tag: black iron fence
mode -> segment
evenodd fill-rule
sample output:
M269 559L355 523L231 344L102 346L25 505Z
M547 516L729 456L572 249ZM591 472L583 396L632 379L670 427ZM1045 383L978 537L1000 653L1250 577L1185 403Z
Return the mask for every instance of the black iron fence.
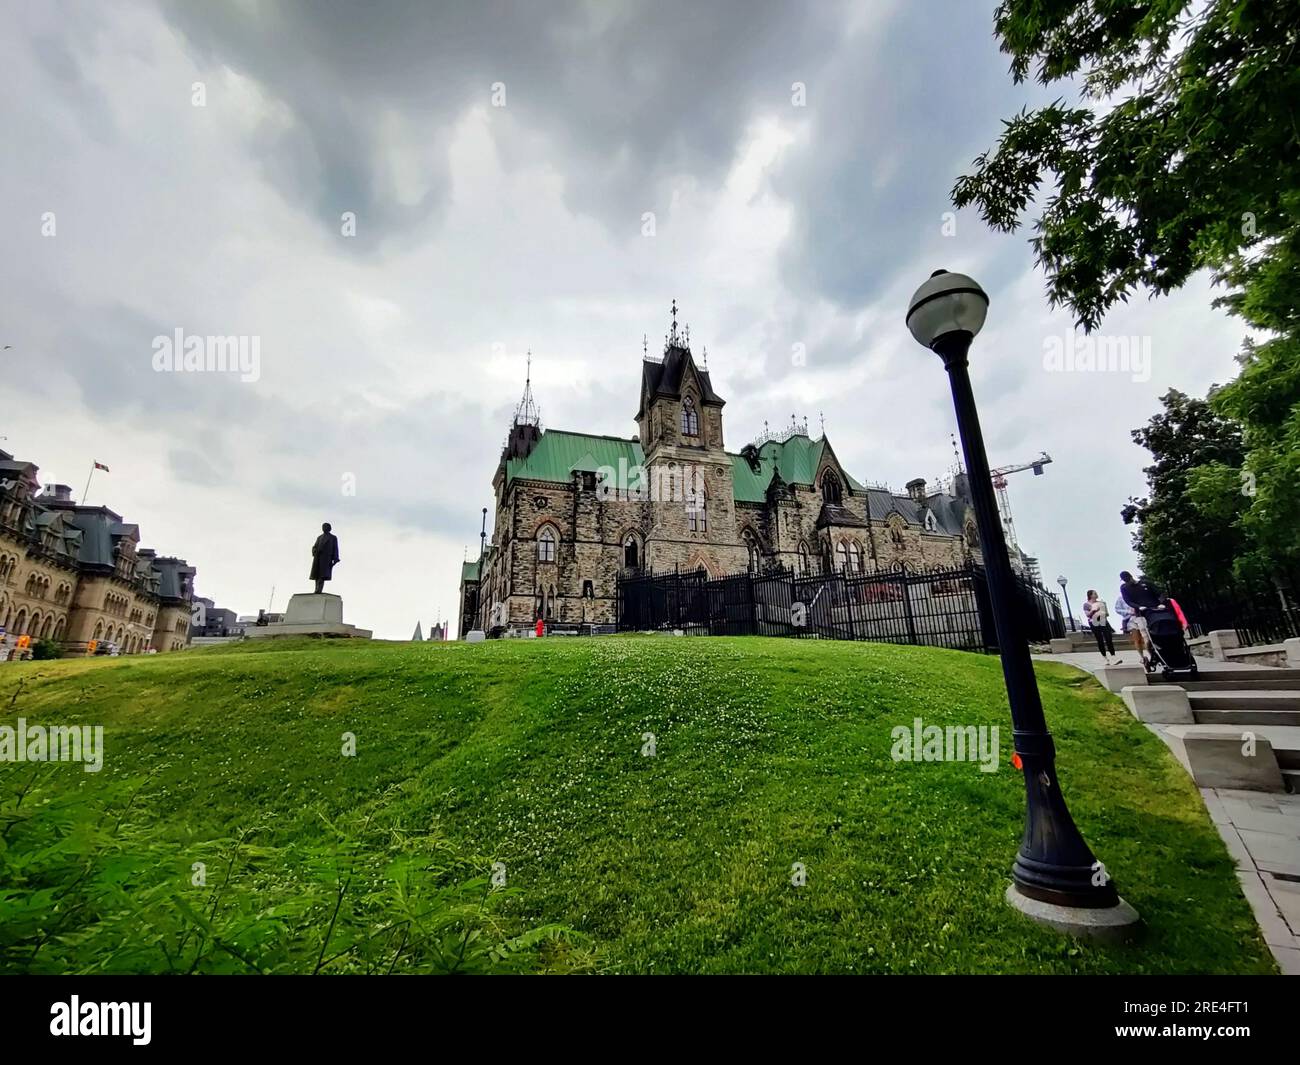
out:
M667 573L621 577L618 583L618 627L622 630L681 630L697 634L789 636L918 644L976 651L996 651L997 643L985 571L974 564L956 567L920 570L901 568L867 574L800 576L784 571L771 574L739 574L712 579L698 573ZM1057 598L1037 583L1017 577L1013 623L1027 642L1043 642L1065 634L1064 621Z
M1300 580L1294 575L1274 573L1265 578L1239 580L1225 577L1209 577L1181 582L1161 590L1175 598L1186 617L1193 636L1205 635L1214 630L1235 630L1243 647L1277 642L1300 636Z

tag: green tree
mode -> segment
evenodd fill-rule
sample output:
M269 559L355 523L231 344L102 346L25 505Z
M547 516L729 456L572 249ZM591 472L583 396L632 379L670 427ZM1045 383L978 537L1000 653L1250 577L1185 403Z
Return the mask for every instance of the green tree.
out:
M1224 274L1234 291L1219 301L1257 328L1274 334L1258 344L1247 338L1242 355L1240 376L1210 397L1216 411L1242 424L1247 451L1241 487L1250 500L1240 522L1254 550L1246 564L1262 569L1279 568L1300 579L1300 234L1293 234L1285 241L1277 242L1268 258L1237 259Z
M1149 490L1146 498L1131 499L1121 513L1126 524L1139 524L1132 540L1146 574L1162 585L1177 585L1207 575L1227 575L1244 552L1244 540L1238 520L1248 501L1241 493L1240 469L1244 453L1240 427L1216 412L1208 402L1171 389L1160 399L1164 409L1141 428L1131 431L1134 441L1151 452L1154 462L1145 468Z
M1239 377L1209 397L1214 413L1241 425L1245 461L1191 451L1191 443L1167 439L1157 426L1177 413L1169 406L1143 430L1156 457L1149 500L1132 500L1124 518L1142 522L1137 544L1153 573L1166 574L1178 559L1217 554L1236 538L1236 570L1300 567L1300 166L1300 120L1300 13L1294 3L1258 0L1003 0L995 14L995 30L1017 83L1031 78L1080 98L1074 107L1060 100L1009 119L995 149L976 158L973 173L957 178L952 197L958 208L974 205L993 228L1013 232L1026 214L1037 214L1031 245L1047 277L1050 302L1070 308L1081 328L1095 329L1109 309L1141 288L1160 295L1182 286L1195 271L1208 268L1229 291L1215 302L1270 337L1258 344L1246 340ZM1218 532L1200 551L1178 531L1182 526Z
M1141 287L1162 295L1181 286L1197 269L1225 269L1248 249L1265 265L1296 232L1300 216L1300 124L1295 113L1300 94L1300 19L1294 3L1260 0L1003 0L995 14L995 30L1017 83L1032 76L1044 85L1079 90L1079 107L1059 101L1008 120L995 151L977 157L974 172L957 179L952 196L957 207L975 205L991 227L1014 231L1027 211L1038 213L1031 245L1047 275L1051 303L1070 306L1082 327L1093 330L1109 308Z

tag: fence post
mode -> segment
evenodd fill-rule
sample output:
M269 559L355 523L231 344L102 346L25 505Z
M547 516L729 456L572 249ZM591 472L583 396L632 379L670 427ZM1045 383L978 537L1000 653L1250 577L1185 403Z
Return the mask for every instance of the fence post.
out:
M902 591L905 613L910 644L917 645L918 641L910 595L910 590L906 565L904 563L900 568L899 579Z

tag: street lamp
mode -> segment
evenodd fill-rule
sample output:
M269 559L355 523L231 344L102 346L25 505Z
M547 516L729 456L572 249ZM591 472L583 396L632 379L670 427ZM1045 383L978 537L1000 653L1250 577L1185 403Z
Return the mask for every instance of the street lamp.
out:
M993 493L991 476L968 371L968 352L973 338L985 321L989 300L982 288L966 275L938 270L917 289L909 304L906 323L916 341L940 355L949 376L959 432L962 442L1013 725L1014 747L1024 775L1027 801L1024 835L1012 870L1013 879L1006 901L1036 920L1062 930L1115 936L1137 922L1137 914L1119 896L1103 866L1096 860L1069 813L1056 776L1054 743L1047 727L1027 643L1020 624L1012 572Z
M1063 575L1059 575L1056 580L1061 588L1066 610L1070 623L1071 631L1078 631L1068 598L1067 587L1067 578Z

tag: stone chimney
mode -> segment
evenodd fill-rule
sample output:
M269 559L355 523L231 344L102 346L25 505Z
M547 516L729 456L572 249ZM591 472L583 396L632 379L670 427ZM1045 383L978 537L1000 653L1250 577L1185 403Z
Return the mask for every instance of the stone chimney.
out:
M918 504L924 504L926 497L926 481L922 478L916 478L906 483L906 490L910 498Z

